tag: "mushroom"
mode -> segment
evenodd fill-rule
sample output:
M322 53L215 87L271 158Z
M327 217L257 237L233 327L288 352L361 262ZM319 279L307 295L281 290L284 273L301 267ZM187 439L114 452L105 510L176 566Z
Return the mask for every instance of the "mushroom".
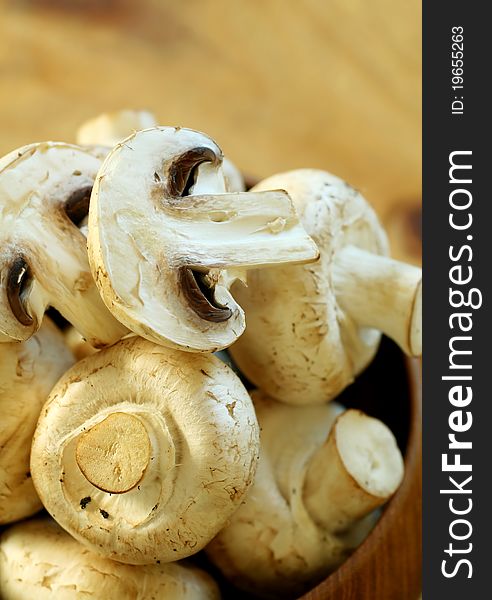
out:
M130 135L137 131L153 127L157 124L155 116L151 112L144 110L137 110L126 109L102 114L83 123L76 132L76 142L81 145L96 145L113 147Z
M251 400L238 377L213 355L185 353L159 346L140 338L132 336L79 362L63 376L53 390L39 420L32 447L31 470L34 484L45 507L61 526L92 550L104 556L132 564L173 561L196 553L212 539L239 505L254 476L258 452L258 427Z
M82 124L76 135L77 143L81 145L96 145L113 147L135 132L157 126L158 124L156 117L148 111L127 109L108 113L104 113ZM240 171L227 157L223 157L222 167L226 185L226 190L230 192L242 192L246 190L244 179Z
M0 341L26 340L39 329L46 308L53 305L93 345L97 347L114 342L128 331L113 318L104 305L92 278L88 263L85 238L77 228L78 223L86 216L93 182L101 163L96 151L62 143L47 142L28 145L11 153L0 160L0 203L2 207L2 217L0 223L0 238L2 247L0 258Z
M90 345L74 327L70 326L64 331L65 342L72 352L77 360L80 360L97 352L97 349Z
M222 155L217 145L205 135L188 129L158 127L136 133L120 144L109 154L98 174L91 199L88 242L89 258L93 274L105 303L116 318L135 333L156 343L192 352L210 352L228 347L245 329L244 312L227 289L236 278L245 278L245 270L287 263L292 264L317 260L318 250L301 226L290 199L284 191L226 193L221 167Z
M0 590L4 600L32 599L43 600L78 600L83 597L89 597L94 600L107 600L111 598L122 600L150 600L160 598L168 600L218 600L220 596L217 586L210 576L203 571L185 563L159 564L134 566L126 565L100 557L83 547L49 518L38 518L15 525L3 533L0 539Z
M29 516L40 510L42 506L32 483L29 464L32 438L40 411L51 389L59 378L74 362L73 357L64 343L62 335L49 319L45 318L42 327L33 337L22 343L0 343L0 524L9 523Z
M376 353L382 332L397 342L405 353L415 356L421 355L421 269L389 258L386 235L373 210L358 192L340 179L326 172L310 169L302 169L273 176L259 183L252 191L282 188L291 196L302 223L321 251L318 263L250 272L248 276L248 287L236 285L230 290L244 310L248 325L244 334L230 349L232 357L247 378L270 395L285 402L296 404L323 403L335 397L367 366Z
M207 548L208 556L234 584L257 595L284 599L297 597L336 568L366 536L374 524L375 518L371 511L385 502L397 490L403 475L403 461L392 433L383 423L356 410L344 410L335 402L317 406L290 406L269 398L261 391L252 392L260 428L260 458L254 483L239 509Z

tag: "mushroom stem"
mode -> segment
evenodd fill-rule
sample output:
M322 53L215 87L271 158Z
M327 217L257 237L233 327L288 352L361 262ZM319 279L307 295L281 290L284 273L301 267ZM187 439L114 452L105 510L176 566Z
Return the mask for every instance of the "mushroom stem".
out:
M409 355L420 356L422 352L422 276L421 269L410 265L348 245L337 254L333 267L333 282L336 296L340 305L359 325L378 329L390 337Z
M117 412L111 414L79 437L76 449L76 461L85 478L93 485L103 491L115 494L125 493L134 488L141 480L150 461L151 447L149 436L145 427L141 420L130 414Z
M334 532L342 531L383 503L396 491L403 477L403 461L394 437L390 430L381 422L357 410L347 410L338 417L325 443L314 453L307 468L304 489L304 497L306 506L313 519L328 530Z
M231 193L182 197L168 201L166 212L171 220L176 219L176 231L180 230L180 236L186 238L185 254L184 258L193 268L261 267L284 263L291 264L316 260L319 255L317 247L300 224L291 200L287 193L281 190L274 190L261 192Z

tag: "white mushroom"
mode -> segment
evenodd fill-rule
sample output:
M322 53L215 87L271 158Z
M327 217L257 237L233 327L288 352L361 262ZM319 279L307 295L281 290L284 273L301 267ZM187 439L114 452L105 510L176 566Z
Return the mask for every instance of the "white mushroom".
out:
M159 124L153 114L147 111L127 109L108 113L104 113L86 122L78 129L76 138L79 145L96 145L113 147L135 132L156 126ZM240 171L228 158L224 156L222 166L226 184L226 190L230 192L245 192L245 184L244 179Z
M35 519L15 525L3 533L0 539L0 587L2 600L78 600L83 597L95 600L165 600L218 600L220 596L217 586L210 576L203 571L185 563L142 565L126 565L100 557L83 547L49 518Z
M139 132L118 145L109 155L98 174L91 199L88 244L91 269L104 301L115 317L137 334L157 343L189 351L210 352L229 346L244 331L244 312L227 289L236 277L244 278L245 269L313 261L318 257L318 250L301 226L290 199L284 191L226 193L221 167L222 155L217 145L205 135L188 129L160 127Z
M297 597L336 568L365 537L374 524L374 516L367 514L385 502L399 486L403 473L403 462L393 435L383 423L356 410L345 410L335 403L318 406L297 407L277 402L256 391L253 396L261 431L261 447L259 464L254 483L241 506L231 518L229 523L206 549L212 560L234 584L259 596L282 598Z
M97 352L97 349L90 345L74 327L70 326L64 332L65 342L72 352L77 360L80 360Z
M273 176L256 185L252 191L282 188L291 196L302 223L321 251L318 263L250 272L248 276L248 288L236 284L231 291L245 312L248 326L244 334L230 349L231 355L243 373L256 385L275 398L292 404L322 403L334 398L368 365L377 350L382 331L396 341L408 355L421 355L421 269L388 258L387 238L373 210L359 193L337 177L322 171L303 169Z
M32 438L40 411L52 388L60 376L74 363L74 358L64 343L62 334L46 317L42 326L38 332L26 342L0 343L0 524L8 523L31 515L41 509L41 503L36 493L32 482L29 464Z
M113 318L104 305L92 278L87 257L86 240L76 226L87 213L92 185L101 163L96 152L63 143L47 142L29 145L11 153L0 160L0 203L2 210L0 222L0 328L1 340L26 340L40 327L46 307L53 306L95 347L115 342L128 331Z
M252 403L239 378L218 359L211 355L184 353L159 346L133 336L81 361L65 374L53 390L40 418L34 438L31 457L31 471L35 486L47 510L74 537L99 554L131 564L173 561L196 553L211 540L238 506L254 475L258 453L258 427Z
M137 131L153 127L157 125L156 117L150 112L145 110L137 110L126 109L102 114L83 123L76 132L76 142L81 145L96 145L113 147L130 135Z

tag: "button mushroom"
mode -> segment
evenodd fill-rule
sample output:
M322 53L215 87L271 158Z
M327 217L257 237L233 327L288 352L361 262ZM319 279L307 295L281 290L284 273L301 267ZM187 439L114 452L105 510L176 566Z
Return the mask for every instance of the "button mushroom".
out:
M70 326L64 332L65 342L74 355L77 360L80 360L97 352L97 349L91 346L74 327Z
M53 390L40 418L32 445L31 468L34 484L47 510L74 537L99 554L130 564L173 561L198 552L216 534L239 505L253 477L258 455L258 427L252 403L239 378L213 355L185 353L158 346L140 338L126 339L79 362L63 376Z
M249 272L248 287L234 285L231 292L244 309L248 325L246 331L230 350L234 360L251 381L270 395L288 403L300 404L325 402L335 397L368 365L377 350L382 331L396 341L408 355L421 355L421 269L388 258L387 238L373 210L359 193L337 177L323 171L304 169L272 176L255 186L252 191L281 188L286 190L292 198L304 227L316 242L320 251L318 263Z
M153 114L147 111L130 110L126 109L109 113L104 113L84 123L77 131L77 143L83 145L96 145L113 147L137 131L157 126L158 122ZM223 157L222 167L226 184L226 190L230 192L240 192L245 191L245 184L243 176L239 170L227 157Z
M217 586L210 576L198 568L182 563L143 565L138 566L126 565L100 557L86 549L66 533L50 518L35 519L15 525L3 533L0 539L0 585L1 595L4 600L34 599L43 600L78 600L83 597L89 597L94 600L150 600L160 598L168 600L218 600L220 596Z
M335 403L317 406L291 406L277 402L256 391L253 398L261 431L260 459L254 483L241 506L206 550L212 560L234 584L260 596L282 598L297 597L339 565L364 538L374 524L374 516L367 514L385 502L399 486L403 473L403 461L392 433L379 421L355 410L345 410Z
M2 245L0 264L0 331L3 342L8 339L25 340L38 330L46 308L53 305L94 347L112 343L128 331L110 315L100 297L91 275L87 257L86 240L76 226L87 213L92 185L101 163L95 152L62 143L47 142L30 145L13 152L0 160L0 203L2 207L2 217L0 221L0 238Z
M74 362L74 358L64 343L62 334L46 317L42 326L33 337L22 343L0 343L0 524L8 523L31 515L41 509L41 503L36 493L32 482L29 464L32 437L42 407L51 389L58 379Z
M301 226L289 197L284 191L226 193L221 167L222 155L217 145L205 135L188 129L160 127L139 132L115 148L106 159L95 182L89 215L89 259L94 277L105 303L117 319L139 335L157 343L189 351L210 352L229 346L244 331L244 313L227 289L236 277L244 278L245 269L289 263L300 263L317 260L318 250Z
M81 145L96 145L113 147L130 135L137 131L153 127L157 125L155 117L152 113L144 110L137 110L126 109L102 114L83 123L76 132L76 142Z

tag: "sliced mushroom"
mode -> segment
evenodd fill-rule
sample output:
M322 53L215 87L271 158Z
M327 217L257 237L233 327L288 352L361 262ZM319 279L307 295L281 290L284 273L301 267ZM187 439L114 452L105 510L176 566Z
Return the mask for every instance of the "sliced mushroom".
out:
M239 505L254 476L258 453L258 427L252 403L239 378L218 359L211 355L185 353L157 346L139 337L126 339L79 362L63 376L53 391L39 421L32 446L31 467L34 484L47 510L74 537L99 554L130 564L148 564L156 561L169 562L194 554L212 539Z
M39 518L15 525L3 533L0 539L0 590L4 600L34 599L43 600L77 600L86 597L96 600L153 600L157 599L174 600L217 600L221 597L217 586L210 576L200 569L184 563L141 565L126 565L100 557L86 549L64 531L53 520L46 518Z
M29 463L32 437L42 407L56 381L74 362L74 358L64 343L62 334L46 317L42 326L33 337L22 343L0 343L0 524L5 524L31 515L40 510L42 506L32 483Z
M374 524L375 518L371 511L385 502L397 490L403 475L403 461L392 433L383 423L354 410L345 411L335 403L318 406L296 407L277 402L257 391L252 394L261 430L260 458L254 483L239 509L207 548L208 556L234 584L259 596L285 599L297 597L336 568L366 536Z
M288 195L282 191L226 193L221 167L222 153L211 139L200 133L186 129L160 127L139 132L115 148L105 161L96 180L91 200L88 243L91 269L104 301L116 318L139 335L160 344L185 350L210 352L229 346L244 331L244 313L227 289L236 277L244 278L246 269L314 261L318 256L318 250L301 226Z
M2 218L0 222L0 237L2 249L0 255L0 341L13 340L26 340L39 329L46 308L53 305L94 347L112 343L128 331L113 318L104 305L92 278L87 259L86 241L77 226L87 213L93 182L101 162L96 152L63 143L46 142L27 146L11 153L0 160L0 203L2 207Z
M154 127L158 125L156 117L151 113L147 111L130 110L126 109L109 113L104 113L84 123L77 131L77 143L83 145L96 145L113 147L135 132L145 129ZM226 184L226 190L230 192L245 192L245 184L243 176L237 167L228 159L224 156L222 166Z
M334 398L368 365L377 350L382 331L396 341L408 355L421 355L421 269L388 258L387 238L373 210L359 193L337 177L322 171L304 169L272 176L254 187L252 191L283 188L291 195L303 225L318 245L320 256L318 263L250 272L248 276L248 287L235 285L231 291L245 312L248 325L246 331L230 350L234 360L249 379L273 397L293 404L322 403Z

